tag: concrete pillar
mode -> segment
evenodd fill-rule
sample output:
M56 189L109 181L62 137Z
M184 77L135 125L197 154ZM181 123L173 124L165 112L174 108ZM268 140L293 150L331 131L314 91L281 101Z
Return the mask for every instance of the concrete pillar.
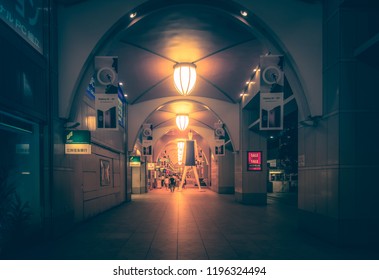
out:
M252 115L250 111L240 109L240 151L235 156L235 199L239 202L246 204L259 205L267 205L267 165L265 164L267 160L267 141L265 137L258 133L252 131L248 128L252 121ZM247 151L262 151L262 171L247 171Z
M234 155L231 151L227 150L226 149L224 157L222 156L218 157L218 191L216 191L220 194L233 194L234 192L234 174L235 176L234 169Z
M324 115L316 127L299 127L299 154L302 158L302 166L299 166L299 219L301 228L340 244L353 244L357 245L378 243L377 238L379 231L379 212L377 208L377 199L379 195L379 190L375 175L378 165L379 149L373 131L377 128L379 96L376 83L379 76L379 64L371 65L370 48L366 49L366 43L379 34L377 15L369 7L364 7L356 1L325 1L324 20L324 63L323 72L324 86L323 91Z

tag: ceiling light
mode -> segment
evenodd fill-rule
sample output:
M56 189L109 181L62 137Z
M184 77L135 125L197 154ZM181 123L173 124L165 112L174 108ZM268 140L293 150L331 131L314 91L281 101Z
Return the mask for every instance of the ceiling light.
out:
M241 15L245 17L248 15L247 11L240 11Z
M187 115L177 115L176 118L176 123L180 131L184 131L188 126L189 122L189 116Z
M189 94L193 88L195 84L196 80L196 65L192 63L177 63L174 67L174 80L175 86L179 93L184 96Z
M132 19L136 17L137 13L135 12L134 12L130 14L130 18Z

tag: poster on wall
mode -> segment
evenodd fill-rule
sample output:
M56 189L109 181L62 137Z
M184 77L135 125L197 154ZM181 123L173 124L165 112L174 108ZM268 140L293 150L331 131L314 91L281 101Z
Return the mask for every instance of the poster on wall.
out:
M10 27L27 42L39 52L43 55L44 27L43 16L44 0L0 0L0 19L6 23Z
M110 168L111 168L109 160L100 159L100 185L103 186L107 186L111 184L111 172Z
M283 113L284 109L283 94L282 92L276 93L266 93L260 92L260 130L283 130Z
M260 151L248 151L247 154L247 171L262 171L262 152Z

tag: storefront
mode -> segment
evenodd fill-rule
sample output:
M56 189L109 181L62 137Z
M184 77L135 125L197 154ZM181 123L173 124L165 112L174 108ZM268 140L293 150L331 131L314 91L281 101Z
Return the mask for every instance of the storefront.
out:
M49 93L50 84L47 41L47 16L45 12L45 0L33 1L0 0L0 39L1 43L0 62L0 180L1 187L0 204L1 209L0 252L6 252L8 246L22 245L21 240L26 241L25 236L43 236L45 217L45 200L48 192L46 188L49 176L46 167L49 156L49 137L46 132L48 131L50 98Z

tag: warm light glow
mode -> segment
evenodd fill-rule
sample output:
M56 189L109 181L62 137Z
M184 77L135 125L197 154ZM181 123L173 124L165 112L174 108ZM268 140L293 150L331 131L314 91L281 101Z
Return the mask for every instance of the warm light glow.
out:
M93 131L97 130L96 129L96 117L94 116L89 116L86 118L87 126L88 130Z
M180 131L184 131L188 126L189 122L189 116L187 115L177 115L176 118L176 122L177 126Z
M178 91L181 95L187 95L190 93L194 86L196 81L196 65L192 63L179 63L174 66L174 80L175 86Z

